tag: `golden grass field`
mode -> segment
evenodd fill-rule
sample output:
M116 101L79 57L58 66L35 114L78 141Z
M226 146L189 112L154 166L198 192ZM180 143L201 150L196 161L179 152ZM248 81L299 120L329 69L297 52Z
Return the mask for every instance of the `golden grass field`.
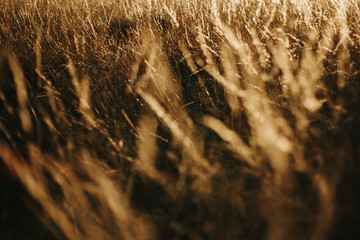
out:
M360 220L360 78L360 0L221 0L137 0L1 0L0 6L0 237L5 240L46 239L70 240L215 239L263 239L267 240L294 239L357 239Z

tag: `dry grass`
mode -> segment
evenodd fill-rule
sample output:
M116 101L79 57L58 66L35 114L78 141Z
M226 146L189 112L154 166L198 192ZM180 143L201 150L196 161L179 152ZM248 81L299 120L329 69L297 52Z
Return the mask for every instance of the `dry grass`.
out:
M1 203L0 230L5 239L260 239L353 239L358 222L359 180L360 92L359 78L360 40L360 5L357 0L287 1L263 0L183 1L53 0L3 0L0 4L0 137ZM16 226L11 222L22 219Z

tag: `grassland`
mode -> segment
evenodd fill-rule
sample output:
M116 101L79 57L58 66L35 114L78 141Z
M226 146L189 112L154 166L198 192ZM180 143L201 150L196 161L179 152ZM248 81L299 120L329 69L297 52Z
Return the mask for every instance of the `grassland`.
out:
M263 0L224 0L220 1L160 0L137 1L123 0L1 0L0 6L0 233L3 239L126 239L314 239L355 239L358 234L360 190L360 2L356 0L291 0L287 1Z

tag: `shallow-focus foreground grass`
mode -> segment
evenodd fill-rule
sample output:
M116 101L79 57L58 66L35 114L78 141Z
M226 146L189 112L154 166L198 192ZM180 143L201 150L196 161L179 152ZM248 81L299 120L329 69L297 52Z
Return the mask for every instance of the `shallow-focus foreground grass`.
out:
M0 239L139 239L356 239L359 220L360 164L360 3L356 0L292 0L286 1L264 0L224 0L220 1L160 0L136 1L118 0L1 0L0 8Z

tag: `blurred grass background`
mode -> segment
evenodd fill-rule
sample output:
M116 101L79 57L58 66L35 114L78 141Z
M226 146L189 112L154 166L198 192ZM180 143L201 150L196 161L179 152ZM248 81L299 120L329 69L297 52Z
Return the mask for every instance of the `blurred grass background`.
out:
M201 1L135 1L3 0L0 4L0 95L1 221L0 228L3 239L308 239L356 239L359 220L359 141L360 131L359 38L360 5L357 0L305 1L249 1L245 0Z

